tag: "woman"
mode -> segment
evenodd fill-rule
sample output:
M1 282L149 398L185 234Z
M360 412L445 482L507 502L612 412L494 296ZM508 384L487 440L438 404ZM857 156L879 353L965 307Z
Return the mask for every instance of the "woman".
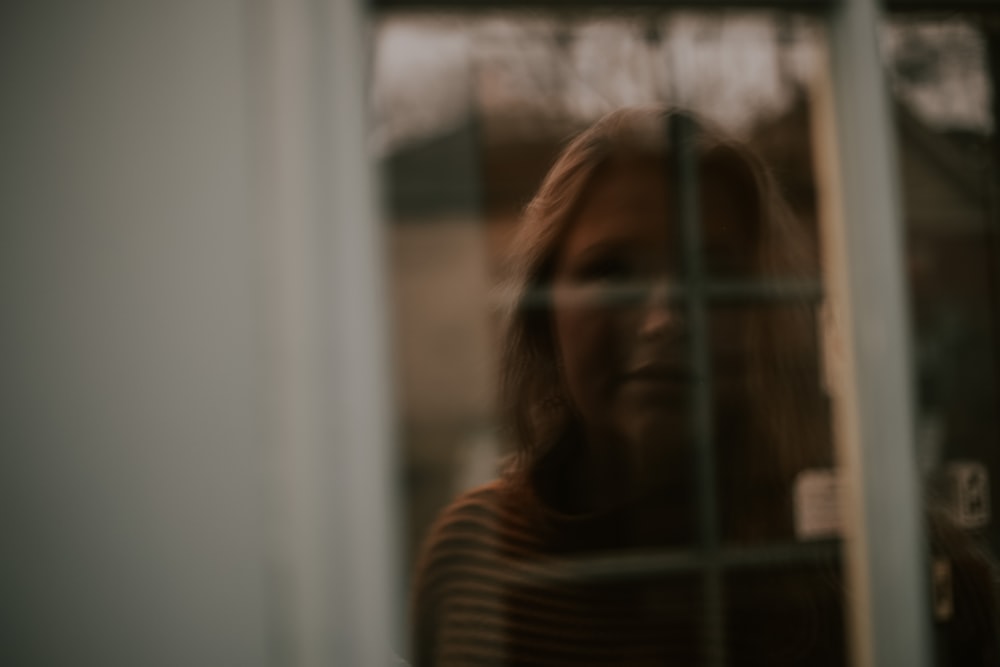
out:
M813 270L800 235L766 170L752 152L686 115L662 110L623 110L606 117L571 142L558 158L528 208L513 253L512 301L502 362L501 398L518 451L501 479L458 498L440 517L428 540L418 569L414 613L415 665L696 665L728 653L727 664L839 665L845 661L837 570L829 564L727 576L720 594L708 593L702 568L666 565L699 545L789 538L791 525L790 484L798 470L831 464L824 400L819 390L810 302L792 299L747 306L724 304L702 310L692 295L702 275L758 282L801 280ZM714 441L716 466L701 470L717 482L718 493L694 503L695 449ZM692 172L698 185L696 201L688 201L675 183ZM679 209L696 210L699 229L684 229ZM680 143L688 141L691 171L684 172Z

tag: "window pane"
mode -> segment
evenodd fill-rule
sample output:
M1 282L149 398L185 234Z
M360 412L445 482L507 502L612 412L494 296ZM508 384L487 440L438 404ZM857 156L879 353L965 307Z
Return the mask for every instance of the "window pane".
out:
M998 304L998 256L996 106L997 47L996 16L952 15L896 15L887 20L882 31L883 49L895 98L898 156L901 168L909 294L911 303L918 424L918 455L928 488L930 508L941 515L934 547L935 621L942 664L975 664L983 660L970 637L986 631L997 638L995 588L982 547L997 553L1000 537L995 521L997 500L989 485L1000 474L998 369ZM991 659L997 661L997 640L993 640ZM945 663L943 655L962 656Z
M821 264L830 257L820 200L838 195L815 174L826 157L815 141L835 130L817 111L826 81L823 25L814 17L790 13L717 11L634 14L381 14L376 21L372 93L392 253L396 348L406 479L415 664L514 663L528 658L564 664L621 659L628 664L848 664L846 586L841 559L836 404L848 392L838 323L830 320ZM995 637L988 561L966 537L998 545L987 481L996 469L995 304L994 174L987 35L969 21L892 21L882 34L896 97L919 387L918 452L933 495L927 504L935 558L926 580L935 593L941 664L964 664ZM962 587L983 591L971 608Z

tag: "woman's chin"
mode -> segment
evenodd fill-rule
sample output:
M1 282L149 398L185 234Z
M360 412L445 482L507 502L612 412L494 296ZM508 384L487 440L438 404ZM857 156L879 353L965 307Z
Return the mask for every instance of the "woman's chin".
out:
M668 466L675 461L683 446L686 421L664 410L639 410L623 419L622 432L628 444L633 464L639 468L638 472L651 473L655 474L656 470L644 470L649 467Z

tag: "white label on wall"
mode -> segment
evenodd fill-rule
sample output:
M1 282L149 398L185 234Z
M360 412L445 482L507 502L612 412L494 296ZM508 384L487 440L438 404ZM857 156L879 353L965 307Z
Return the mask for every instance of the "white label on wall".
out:
M795 532L798 539L819 539L839 536L841 532L839 498L839 483L837 473L831 469L809 469L801 472L795 479L794 488Z
M991 508L988 470L983 464L976 462L955 462L947 465L946 473L951 491L951 513L955 522L965 528L979 528L989 524Z

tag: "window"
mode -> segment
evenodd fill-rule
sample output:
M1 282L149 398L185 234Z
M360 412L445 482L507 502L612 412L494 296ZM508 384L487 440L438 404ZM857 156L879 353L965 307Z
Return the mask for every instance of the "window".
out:
M494 284L521 213L567 137L618 107L655 103L682 106L717 124L765 160L794 214L801 248L799 270L769 281L742 266L739 242L702 232L703 283L687 302L696 344L688 350L696 375L709 379L688 407L706 410L690 467L694 482L681 504L698 520L697 537L684 547L643 554L603 554L566 566L581 577L695 576L705 664L752 664L768 651L736 620L749 605L794 635L795 604L779 604L780 590L801 593L825 621L813 648L832 664L899 664L899 660L968 660L955 622L953 561L936 546L925 565L922 505L939 508L962 527L960 541L997 543L987 482L995 462L991 273L989 108L985 39L968 19L887 18L880 34L891 87L863 104L850 97L883 82L852 77L853 67L878 69L875 52L857 48L877 16L843 7L829 23L816 13L736 10L598 13L379 13L375 26L373 97L391 240L407 491L410 564L434 516L457 494L495 477L504 454L517 448L503 429L494 391L500 333ZM738 357L734 333L755 319L778 322L797 307L810 314L809 324L794 338L798 417L811 434L769 470L739 436L738 420L720 421ZM893 237L894 196L894 154L899 153L906 245ZM891 91L897 141L879 135L892 126L876 98ZM845 620L839 592L865 586ZM880 512L906 498L911 516ZM920 477L903 474L899 466L919 459ZM906 340L913 336L916 366L907 367ZM915 423L910 424L910 375L915 379ZM922 638L903 640L892 633L905 625ZM821 571L829 590L807 592ZM934 493L926 504L915 499L924 484ZM872 453L871 438L894 443ZM913 299L912 331L903 298ZM926 587L900 588L907 576ZM893 612L902 606L914 615L908 620ZM890 562L904 548L907 563ZM951 363L960 348L968 362Z

